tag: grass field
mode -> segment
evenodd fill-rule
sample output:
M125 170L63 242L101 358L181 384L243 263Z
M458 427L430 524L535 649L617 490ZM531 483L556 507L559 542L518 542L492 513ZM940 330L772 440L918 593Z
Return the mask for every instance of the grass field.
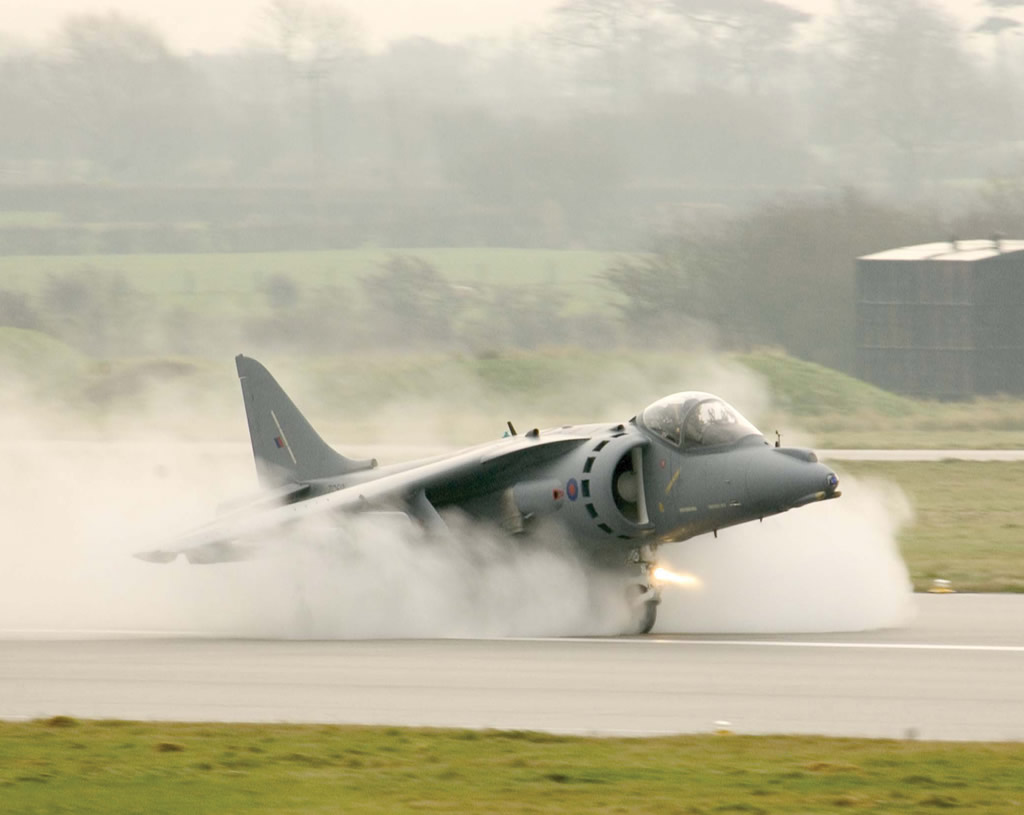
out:
M398 250L368 248L348 250L193 254L142 254L51 256L0 256L0 287L37 294L51 276L77 272L99 278L120 275L141 293L161 295L171 302L189 303L202 299L205 308L217 308L219 301L229 297L233 306L262 302L261 288L271 275L288 275L299 288L315 290L328 286L354 289L360 279L377 270L389 258L397 255L418 257L435 266L450 282L465 287L512 285L572 294L580 310L608 311L610 290L593 283L616 254L582 250L547 250L496 248L414 248Z
M839 469L861 477L879 478L898 485L909 498L914 509L914 521L900 534L900 546L916 590L927 590L936 578L949 579L958 591L988 592L1001 591L1024 592L1024 463L944 461L940 462L844 462Z
M957 809L964 812L1011 813L1024 808L1024 744L964 744L795 737L688 736L648 739L591 739L524 732L492 732L325 726L184 724L77 721L60 717L31 723L0 723L0 805L5 813L316 813L320 812L573 813L793 813L824 812L905 813Z
M248 292L254 290L268 274L283 273L293 276L297 282L314 286L325 284L349 284L395 255L417 256L434 265L453 280L464 284L509 282L526 286L573 286L587 283L606 267L615 254L583 250L548 250L497 248L412 248L399 250L366 248L362 249L288 252L152 254L0 256L0 285L32 290L43 282L46 275L86 269L114 271L129 275L134 285L143 291L157 293Z

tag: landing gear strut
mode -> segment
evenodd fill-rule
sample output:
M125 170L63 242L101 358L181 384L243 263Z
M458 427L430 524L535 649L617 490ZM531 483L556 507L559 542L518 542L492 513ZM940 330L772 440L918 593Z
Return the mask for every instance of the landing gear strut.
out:
M655 551L653 546L646 545L631 552L629 560L640 573L640 580L630 584L630 601L638 616L632 634L647 634L652 630L656 620L658 606L661 600L661 591L655 584L653 580L653 570L657 567L654 561Z

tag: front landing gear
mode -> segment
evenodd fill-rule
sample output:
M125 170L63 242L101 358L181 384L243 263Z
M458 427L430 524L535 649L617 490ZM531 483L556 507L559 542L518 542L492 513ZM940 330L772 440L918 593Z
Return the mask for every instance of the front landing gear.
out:
M634 615L635 625L629 633L636 634L647 634L652 630L656 620L658 606L661 600L661 591L654 583L653 572L656 567L654 560L655 552L654 547L646 545L631 552L629 560L631 567L639 571L640 581L630 583L629 598Z
M639 618L635 634L647 634L653 629L657 615L657 609L661 599L659 590L653 587L637 584L642 593L633 601L638 604Z

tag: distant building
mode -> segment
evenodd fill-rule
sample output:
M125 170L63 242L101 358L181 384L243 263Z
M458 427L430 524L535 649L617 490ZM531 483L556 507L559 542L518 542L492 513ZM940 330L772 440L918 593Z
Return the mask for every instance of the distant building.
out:
M937 398L963 398L979 394L1024 394L1024 241L992 239L932 243L895 249L860 257L857 268L857 334L859 371L862 378L894 392Z

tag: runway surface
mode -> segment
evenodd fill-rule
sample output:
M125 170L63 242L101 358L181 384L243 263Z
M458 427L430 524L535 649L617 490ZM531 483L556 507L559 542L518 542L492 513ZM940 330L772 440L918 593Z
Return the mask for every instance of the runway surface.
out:
M721 720L740 733L813 733L829 735L957 740L1024 740L1024 595L917 595L918 618L906 629L841 635L733 637L666 635L617 639L363 641L270 641L222 640L122 632L0 632L0 719L21 719L65 714L79 717L172 720L350 723L529 729L573 733L645 735L712 731Z
M932 462L950 460L984 462L1017 462L1024 461L1024 450L1016 449L894 449L820 449L816 451L822 460L845 461L885 461L908 462Z

